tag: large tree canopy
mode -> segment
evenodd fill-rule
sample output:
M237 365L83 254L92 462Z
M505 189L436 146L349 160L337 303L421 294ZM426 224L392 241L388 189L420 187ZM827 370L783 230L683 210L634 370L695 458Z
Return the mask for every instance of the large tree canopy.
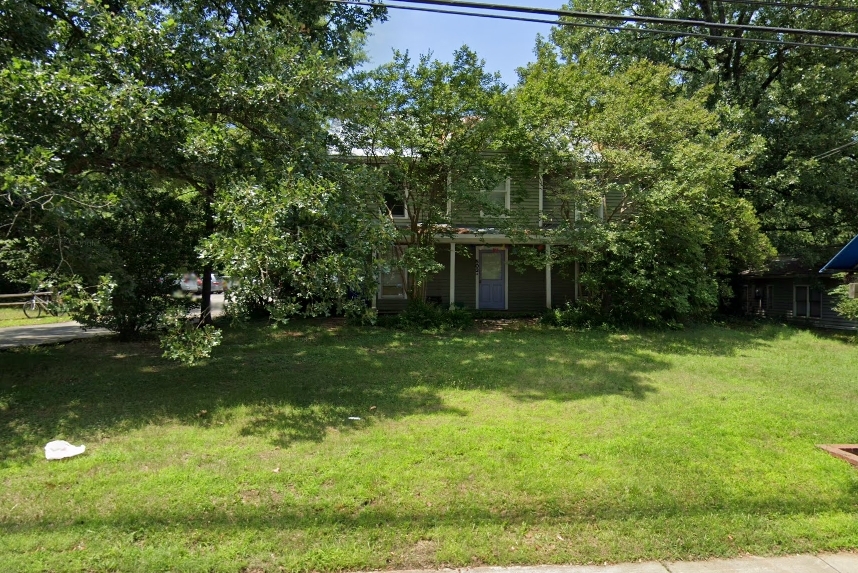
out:
M851 52L787 45L735 42L730 39L753 37L809 43L833 43L856 46L855 39L824 39L810 36L775 34L744 30L725 30L703 24L694 28L659 25L679 33L674 37L632 32L612 33L587 28L557 27L551 37L566 62L586 58L603 72L611 74L643 59L672 67L678 86L690 93L707 88L709 108L718 111L725 127L739 133L761 135L764 145L754 163L737 169L732 176L736 191L753 203L764 230L780 251L816 259L826 256L832 246L841 245L858 230L858 163L855 156L856 147L842 147L855 142L858 134L858 58ZM619 0L583 0L574 3L574 9L699 20L704 22L853 32L858 29L858 12L832 10L710 0L661 0L642 4ZM688 31L714 36L710 38L692 37Z
M422 289L428 276L440 269L434 258L436 236L453 233L450 224L456 212L497 211L498 206L488 201L488 193L507 173L507 157L501 153L491 153L499 148L502 134L509 120L508 105L498 76L485 72L483 61L466 46L454 52L452 62L444 63L424 54L415 65L406 53L396 53L392 62L374 70L356 75L354 81L359 99L354 114L342 127L344 152L359 154L385 180L386 205L400 205L409 226L398 239L408 246L401 255L408 274L410 299L422 299Z
M80 272L75 268L62 268L64 240L50 244L27 242L27 238L81 233L80 219L112 216L130 179L187 196L200 209L204 236L216 232L215 203L222 198L233 202L237 190L274 193L279 201L301 211L309 184L320 196L340 187L327 179L339 171L328 166L329 121L341 114L347 91L340 75L353 63L353 41L382 11L319 1L151 2L33 2L14 0L3 4L4 35L0 50L0 187L3 197L0 220L6 258L21 262L20 251L27 244L37 246L29 263L63 272ZM202 263L208 276L215 257L209 248ZM302 179L302 184L292 188L282 182ZM207 309L209 292L206 280L203 306ZM157 209L161 202L139 207Z
M705 90L686 97L669 68L644 62L633 63L607 76L585 58L561 64L549 46L541 45L537 61L522 71L522 81L515 93L519 124L510 141L526 161L542 166L544 194L552 217L540 231L553 244L550 260L562 269L576 263L581 271L590 313L604 320L627 322L658 322L707 316L717 305L729 274L739 268L761 262L771 249L761 233L751 205L733 192L732 174L750 163L753 149L738 134L722 129L717 115L707 110Z

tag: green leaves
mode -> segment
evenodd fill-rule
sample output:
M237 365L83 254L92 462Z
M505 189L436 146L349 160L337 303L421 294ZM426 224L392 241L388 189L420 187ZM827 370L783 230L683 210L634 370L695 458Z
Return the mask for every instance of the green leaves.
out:
M707 91L683 95L670 68L642 62L631 63L623 70L609 74L587 62L561 64L551 50L542 49L538 61L524 70L524 82L513 92L521 123L509 139L524 160L542 165L544 199L555 217L544 231L555 243L571 246L552 250L555 265L578 264L583 270L581 280L589 297L583 315L589 321L657 324L707 317L718 305L720 292L730 273L761 262L772 250L762 234L750 204L734 193L731 183L734 172L748 166L752 151L738 135L722 129L717 115L706 109Z
M302 300L344 301L348 285L361 285L374 241L372 226L354 221L360 194L343 202L344 193L353 191L350 177L328 158L329 124L342 114L349 95L341 76L351 60L351 39L384 13L383 9L297 1L173 2L154 4L135 0L119 5L69 0L33 12L29 4L10 4L16 18L36 22L41 36L0 45L0 231L7 237L2 272L26 273L22 262L62 274L77 273L90 285L100 273L115 276L112 318L101 321L124 332L159 328L159 317L171 304L152 283L187 267L223 262L224 268L248 273L243 285L266 284L248 295L289 308L294 294L283 285L298 285ZM12 245L43 245L27 257L6 255ZM276 246L267 265L250 264L265 248ZM193 247L218 232L220 242L207 241L199 251L203 261L193 261ZM292 220L304 230L301 239L290 244ZM70 245L69 236L79 237L91 247L88 252ZM177 230L176 223L190 212L196 217ZM325 271L307 273L306 258ZM278 205L264 206L256 199L278 199ZM333 276L344 282L330 295ZM214 211L229 219L213 220Z
M836 299L837 303L833 310L842 316L850 320L858 321L858 298L849 298L850 285L844 280L844 284L837 287L827 293ZM845 280L848 275L844 274L839 274L834 276Z
M393 61L369 72L357 74L352 78L357 96L354 114L343 123L341 145L345 153L359 152L375 170L382 187L374 200L377 210L385 219L397 216L386 208L391 205L405 206L397 223L402 226L400 240L409 245L404 263L408 273L409 297L420 300L428 277L441 267L434 260L434 243L436 234L451 233L449 203L474 215L482 210L499 215L499 208L489 202L487 192L509 174L506 154L491 153L498 148L509 118L509 109L499 77L485 72L482 61L465 46L453 53L453 62L441 62L423 54L415 64L407 54L396 52Z
M858 61L850 52L778 45L768 45L679 36L671 39L632 32L610 33L593 29L562 27L552 31L553 47L543 46L542 51L557 49L563 61L583 63L609 76L633 68L639 62L652 62L670 67L676 90L701 98L706 107L717 112L720 125L758 149L754 161L734 169L732 186L753 205L767 236L783 254L803 256L809 262L826 259L832 248L849 240L858 230L858 186L854 151L829 152L855 139L858 127ZM700 0L658 1L642 6L619 0L586 0L575 3L575 9L619 13L630 9L639 14L691 19L712 22L825 30L852 30L858 28L858 13L798 9L782 6L721 5ZM735 37L765 37L759 31L734 31ZM838 44L855 46L855 41L837 38ZM702 25L698 32L721 34Z

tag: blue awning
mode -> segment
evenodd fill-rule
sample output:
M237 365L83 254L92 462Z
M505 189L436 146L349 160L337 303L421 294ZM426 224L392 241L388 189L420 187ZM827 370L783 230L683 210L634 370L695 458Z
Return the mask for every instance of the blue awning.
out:
M818 272L822 273L826 273L858 270L858 236L856 236Z

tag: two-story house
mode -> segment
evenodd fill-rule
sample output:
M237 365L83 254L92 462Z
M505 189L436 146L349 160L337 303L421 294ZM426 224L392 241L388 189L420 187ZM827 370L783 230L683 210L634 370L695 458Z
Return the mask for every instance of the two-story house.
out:
M486 192L486 200L499 206L494 217L448 200L447 221L434 236L434 256L441 270L430 277L425 288L426 300L438 303L444 307L453 306L481 310L537 313L548 308L555 308L576 300L581 294L578 265L554 269L550 263L540 267L523 265L524 260L537 258L528 255L550 253L552 248L565 248L568 244L553 243L549 233L541 233L569 215L569 206L547 190L542 176L511 175ZM373 304L380 312L395 312L404 309L408 302L407 275L402 269L392 269L381 274L378 291ZM405 202L392 197L388 202L388 210L395 223L405 230L412 223ZM519 228L524 227L528 231L512 236L504 230L507 217L515 220ZM603 202L597 213L600 218L604 216L607 205Z

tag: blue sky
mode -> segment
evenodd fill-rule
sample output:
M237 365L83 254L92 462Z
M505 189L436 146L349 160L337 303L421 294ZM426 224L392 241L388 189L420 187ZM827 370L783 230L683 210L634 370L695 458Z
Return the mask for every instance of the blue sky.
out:
M392 60L392 49L407 50L414 59L419 55L432 51L435 59L450 62L454 50L466 44L486 62L485 71L501 73L504 83L511 87L517 82L516 68L532 61L536 35L540 33L547 37L551 29L550 25L504 20L428 13L389 9L388 21L373 27L365 49L371 61L365 67L374 67ZM557 9L563 5L563 0L502 0L505 4ZM533 15L537 18L553 19L549 16Z

